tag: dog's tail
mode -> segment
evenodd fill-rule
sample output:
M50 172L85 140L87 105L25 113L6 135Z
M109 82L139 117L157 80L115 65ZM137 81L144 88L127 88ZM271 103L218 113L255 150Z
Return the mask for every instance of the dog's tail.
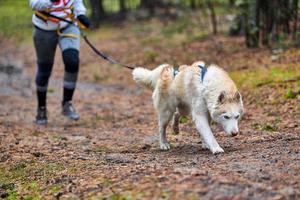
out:
M133 77L134 80L139 84L141 84L151 88L154 89L160 76L160 75L165 67L169 67L169 65L167 64L163 64L153 70L149 70L144 68L139 67L134 69L132 73Z

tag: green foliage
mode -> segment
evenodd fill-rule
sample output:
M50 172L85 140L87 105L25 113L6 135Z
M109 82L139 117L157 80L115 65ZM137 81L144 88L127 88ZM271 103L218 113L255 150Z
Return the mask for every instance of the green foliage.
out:
M21 199L26 200L38 200L41 198L37 197L36 197L28 195L24 197Z
M289 88L286 93L285 96L286 99L293 99L297 98L297 95L300 95L300 91L294 91L290 88Z
M279 129L275 126L273 125L267 124L260 127L261 132L262 131L273 132L278 130Z
M159 55L159 53L152 49L149 49L145 51L144 54L144 55L149 62L154 62Z
M8 200L13 200L17 199L17 193L16 189L15 184L11 183L6 183L8 184L3 183L5 184L0 184L0 190L1 188L2 192L4 191L6 192L1 194L3 198L7 199Z
M6 199L14 200L15 199L21 199L35 200L42 199L41 194L46 188L41 188L40 183L45 182L51 177L58 172L64 170L63 165L56 163L40 163L33 161L21 161L14 166L9 169L11 170L7 170L2 166L0 164L0 188L6 191L7 195ZM53 190L53 186L49 186L49 191ZM26 196L19 196L23 194L26 194Z
M300 69L292 67L286 67L282 68L282 67L277 66L269 69L263 68L253 70L249 70L245 71L242 73L239 71L230 73L231 76L235 81L239 87L243 86L252 87L258 87L263 86L269 84L284 82L288 80L294 79L299 76L300 76Z
M61 186L59 185L55 185L51 186L49 190L50 192L50 193L54 194L59 192L61 190Z
M102 78L104 77L100 77L102 76L97 73L96 72L93 76L94 82L98 82L104 79Z
M20 171L26 168L27 164L24 162L20 162L22 163L17 163L16 166L10 171Z
M182 124L183 124L187 123L189 119L187 118L189 117L184 116L180 116L179 122Z
M247 0L236 0L235 3L235 4L237 7L241 7L245 5L247 2Z
M52 88L48 88L47 93L50 94L54 93L56 91Z
M32 27L31 17L33 12L32 11L29 6L28 2L30 2L27 0L7 0L3 1L0 1L0 35L3 34L6 36L12 36L17 39L24 39L28 38L29 35L31 35L33 25Z
M254 126L255 129L261 131L265 131L270 133L274 132L278 130L277 125L276 127L277 122L273 122L275 123L271 125L272 124L261 124L255 123Z
M103 3L103 4L105 11L110 12L111 12L115 13L120 11L120 7L119 0L104 0ZM125 5L127 9L132 10L136 9L140 4L141 2L141 0L125 0Z
M126 195L118 193L115 193L110 196L106 198L103 198L103 200L105 199L106 200L132 200L134 199L130 196L132 195Z
M187 18L189 17L184 17L180 18L176 23L169 24L171 25L165 27L162 32L164 34L167 36L172 36L174 34L179 33L183 33L186 29L187 31L188 26L192 23L190 23L190 19Z
M3 184L1 185L1 189L8 190L14 190L15 189L15 185L13 183L9 183L7 184Z
M171 199L172 192L169 190L164 190L162 193L161 198L164 199Z
M10 200L14 200L18 199L17 191L14 189L10 189L6 192L8 192L8 196L4 199Z
M100 147L95 148L93 151L99 154L105 154L110 153L113 151L107 147L103 146L100 146Z

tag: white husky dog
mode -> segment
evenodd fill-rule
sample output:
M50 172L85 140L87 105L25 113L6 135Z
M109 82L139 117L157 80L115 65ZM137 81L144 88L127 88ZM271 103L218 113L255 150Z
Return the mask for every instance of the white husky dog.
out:
M204 62L199 61L189 66L186 65L179 67L179 71L175 71L172 66L165 64L159 66L152 71L144 68L136 68L133 72L133 77L136 82L150 87L154 90L152 98L158 115L159 127L159 135L160 149L169 151L170 147L166 137L166 129L168 124L174 115L173 128L174 132L179 132L178 124L180 115L191 115L198 131L202 139L203 148L209 149L213 154L225 152L219 145L214 136L210 127L210 123L211 119L221 125L227 134L235 137L239 133L238 123L243 113L243 104L241 95L238 91L234 83L225 71L218 67L213 65L206 68Z

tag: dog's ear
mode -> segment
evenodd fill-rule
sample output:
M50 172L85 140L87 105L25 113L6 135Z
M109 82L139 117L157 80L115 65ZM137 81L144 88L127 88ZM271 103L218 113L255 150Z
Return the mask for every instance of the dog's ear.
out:
M239 102L240 102L241 98L242 98L240 93L237 91L234 96L234 101Z
M218 102L219 104L223 104L225 101L226 95L225 91L222 91L218 97Z

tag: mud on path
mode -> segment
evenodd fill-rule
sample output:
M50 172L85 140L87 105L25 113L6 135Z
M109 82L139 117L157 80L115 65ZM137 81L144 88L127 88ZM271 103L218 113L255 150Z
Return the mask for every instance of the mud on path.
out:
M77 122L71 122L60 115L61 81L62 64L57 61L57 67L51 82L48 102L49 124L43 127L35 126L32 122L35 116L34 73L34 66L33 48L29 47L21 47L26 50L20 57L24 62L26 75L15 75L20 81L22 77L32 83L26 86L17 82L5 82L10 78L3 75L0 96L0 197L22 197L46 199L94 199L98 198L123 199L298 199L300 195L300 139L299 116L299 99L293 99L286 102L268 103L281 95L277 87L269 86L243 91L246 113L240 125L241 134L234 138L225 136L223 132L214 125L213 129L219 143L226 152L220 155L212 155L209 151L201 149L201 141L191 120L182 124L180 135L174 135L168 129L168 137L172 147L170 151L161 151L158 144L156 115L152 107L151 92L134 84L131 80L130 72L125 69L108 69L117 77L106 83L92 83L87 69L83 67L74 103L82 118ZM92 58L88 57L82 61L86 67ZM245 55L234 55L231 59L237 60ZM100 61L103 70L110 66ZM270 125L276 124L276 128Z

